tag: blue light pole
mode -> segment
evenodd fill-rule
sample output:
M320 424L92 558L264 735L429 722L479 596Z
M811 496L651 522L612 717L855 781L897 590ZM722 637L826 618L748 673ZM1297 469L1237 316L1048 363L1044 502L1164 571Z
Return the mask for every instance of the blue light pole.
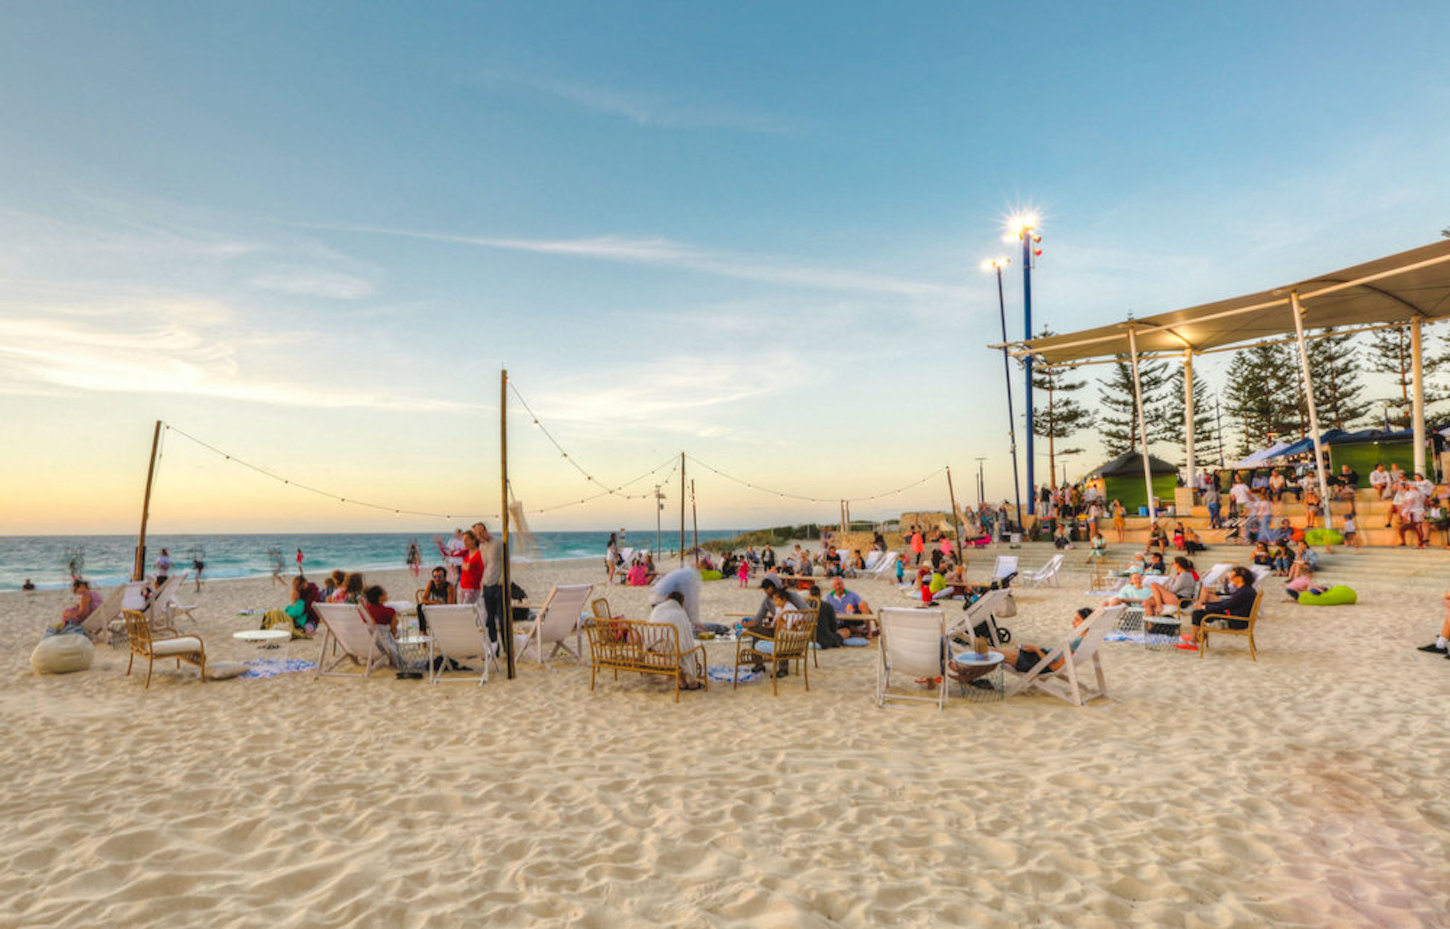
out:
M1007 329L1005 315L1005 303L1002 279L1002 271L1010 262L1009 258L986 259L982 264L983 270L994 272L996 276L1003 343L1002 347L1009 422L1009 438L1016 510L1016 525L1018 533L1022 531L1022 513L1016 440L1015 435L1015 418L1012 398L1009 357L1007 346Z
M1033 245L1042 238L1036 233L1037 217L1032 214L1022 214L1012 218L1009 224L1008 240L1014 237L1021 239L1024 282L1024 340L1031 340L1033 336L1031 309L1031 272L1033 261ZM1036 514L1037 492L1035 482L1034 419L1033 410L1033 361L1031 355L1025 355L1024 360L1026 455L1026 481L1029 492L1028 513Z

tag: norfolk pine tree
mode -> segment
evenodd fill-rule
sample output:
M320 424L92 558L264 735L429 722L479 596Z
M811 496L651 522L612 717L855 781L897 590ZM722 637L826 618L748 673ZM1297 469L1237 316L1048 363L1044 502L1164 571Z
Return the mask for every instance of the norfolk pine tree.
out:
M1100 434L1108 455L1113 457L1138 450L1138 433L1131 362L1127 355L1116 355L1107 377L1099 379L1099 398L1102 409L1099 415ZM1160 360L1139 358L1139 371L1149 446L1165 438L1163 407L1168 365Z
M1048 440L1049 468L1049 485L1056 490L1056 454L1073 455L1081 453L1081 448L1056 448L1056 442L1066 440L1076 433L1093 426L1094 418L1091 412L1070 396L1085 387L1086 381L1069 381L1068 375L1072 369L1044 367L1034 368L1033 387L1046 395L1046 405L1034 407L1034 434ZM1045 337L1054 334L1045 328L1039 337Z

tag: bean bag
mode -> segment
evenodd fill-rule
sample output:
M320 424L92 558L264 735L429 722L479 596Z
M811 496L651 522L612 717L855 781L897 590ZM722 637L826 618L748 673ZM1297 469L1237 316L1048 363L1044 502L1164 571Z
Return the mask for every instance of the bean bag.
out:
M1357 594L1352 588L1342 585L1336 585L1317 595L1311 592L1300 593L1297 601L1302 605L1324 606L1356 604L1357 600Z
M713 581L720 580L724 577L721 572L717 570L702 570L699 572L702 581Z
M1342 544L1344 540L1339 530L1316 528L1305 531L1305 541L1311 546L1320 546Z
M95 653L93 644L85 635L66 633L44 637L33 651L29 659L33 669L40 674L59 674L85 670L91 667Z
M219 661L215 662L208 662L206 669L206 680L221 680L234 678L246 673L250 669L246 663L238 661Z

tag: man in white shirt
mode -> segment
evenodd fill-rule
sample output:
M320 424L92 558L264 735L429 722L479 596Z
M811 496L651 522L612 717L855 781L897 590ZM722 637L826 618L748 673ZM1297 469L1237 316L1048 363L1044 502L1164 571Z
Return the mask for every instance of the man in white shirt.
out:
M1380 497L1382 499L1389 495L1390 474L1384 469L1384 465L1381 463L1376 465L1375 469L1369 474L1369 480L1371 488L1375 490Z

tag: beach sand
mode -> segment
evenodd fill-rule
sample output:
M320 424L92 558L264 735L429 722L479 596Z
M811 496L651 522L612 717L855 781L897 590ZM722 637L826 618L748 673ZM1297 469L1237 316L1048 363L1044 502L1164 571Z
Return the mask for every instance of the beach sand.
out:
M195 668L159 665L148 692L120 649L100 645L91 671L62 676L33 675L27 656L64 599L60 593L0 595L0 709L7 788L0 803L0 926L747 926L1414 927L1443 925L1450 908L1450 813L1445 784L1450 661L1416 652L1440 623L1439 593L1360 580L1361 605L1327 610L1268 602L1255 664L1237 639L1206 656L1107 642L1103 652L1111 697L1079 709L1041 694L988 703L875 707L875 648L825 651L808 693L794 674L773 698L768 681L674 696L664 682L605 676L591 694L587 667L521 665L517 680L435 686L376 672L369 680L320 679L310 673L199 683ZM207 583L196 610L211 660L317 656L317 640L265 654L230 637L259 620L237 612L283 604L286 593L265 579ZM1064 638L1070 608L1092 602L1079 574L1056 589L1018 591L1014 640L1052 644ZM599 561L520 565L516 578L538 602L554 582L604 582ZM705 585L705 619L754 608L760 594L730 579ZM613 587L604 592L617 613L646 617L647 591ZM851 582L876 606L910 604L886 582ZM401 570L372 577L405 600L415 585ZM714 642L711 664L726 664L734 643Z

